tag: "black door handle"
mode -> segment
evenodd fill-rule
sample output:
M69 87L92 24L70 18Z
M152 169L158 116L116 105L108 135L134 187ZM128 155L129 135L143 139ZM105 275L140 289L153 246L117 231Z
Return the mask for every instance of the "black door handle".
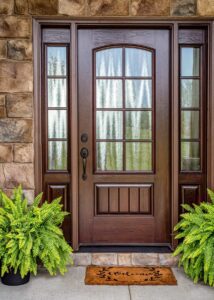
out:
M89 152L87 148L83 147L80 152L80 156L82 157L82 169L83 167L82 179L85 180L87 179L86 169L87 165L87 158L89 154Z

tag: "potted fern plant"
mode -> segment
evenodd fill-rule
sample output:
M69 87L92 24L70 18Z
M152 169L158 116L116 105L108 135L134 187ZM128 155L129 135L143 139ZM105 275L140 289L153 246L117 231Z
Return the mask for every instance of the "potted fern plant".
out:
M30 278L30 273L37 274L37 268L39 261L46 268L51 275L55 275L58 271L63 275L67 270L66 266L72 263L71 255L72 249L67 243L64 238L62 230L60 227L65 217L68 213L62 211L62 206L60 203L61 198L56 199L50 203L45 202L39 206L42 198L42 193L36 197L32 205L28 205L28 201L24 196L21 186L14 189L11 199L0 189L0 250L1 272L1 279L4 284L11 285L19 285L28 282Z
M187 212L181 215L181 221L175 226L174 230L178 232L176 236L177 239L181 239L181 241L173 255L180 255L179 265L183 266L185 273L197 283L199 280L203 280L205 284L209 284L210 286L214 286L214 192L208 189L208 193L211 200L211 202L201 202L199 205L193 204L193 207L187 204L183 204L182 206Z

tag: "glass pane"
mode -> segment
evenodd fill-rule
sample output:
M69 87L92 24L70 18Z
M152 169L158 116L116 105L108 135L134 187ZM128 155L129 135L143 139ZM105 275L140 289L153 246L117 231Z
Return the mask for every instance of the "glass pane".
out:
M66 75L66 47L49 47L47 48L48 64L48 75L58 75L56 76Z
M125 83L126 108L151 108L152 106L152 81L150 80L126 80Z
M51 107L66 107L67 91L66 83L66 79L48 79L48 106Z
M151 139L152 137L152 112L150 111L142 111L140 112L126 112L126 139Z
M96 76L122 76L122 48L110 48L112 49L107 49L100 51L96 52Z
M97 111L96 114L96 138L99 139L122 139L123 133L123 124L122 120L123 120L122 116L122 112L102 111Z
M49 141L48 146L48 169L51 170L66 170L67 168L67 142L65 141Z
M125 75L128 76L152 76L152 53L149 51L133 48L126 48L125 51Z
M191 107L198 108L199 106L199 80L197 79L182 79L181 82L181 103L182 107L186 108Z
M152 143L128 142L126 144L126 170L133 171L151 171L152 169Z
M48 137L51 138L66 138L67 136L67 120L66 111L64 110L49 110L48 113Z
M181 142L181 170L184 171L199 171L200 169L200 165L199 146L199 142Z
M199 137L199 112L197 111L182 111L181 114L181 138L184 139L198 139Z
M123 168L123 144L120 142L97 142L97 149L96 153L97 165L97 170L101 171L113 171L122 170Z
M122 108L122 80L97 80L96 93L97 108Z
M200 49L198 48L187 47L183 47L181 50L181 60L182 58L181 65L181 76L199 76L199 71L200 53Z

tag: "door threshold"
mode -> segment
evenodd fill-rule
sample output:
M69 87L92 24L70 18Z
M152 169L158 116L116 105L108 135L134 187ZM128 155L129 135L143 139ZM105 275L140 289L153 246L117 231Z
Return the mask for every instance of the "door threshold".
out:
M80 246L78 251L75 252L79 253L171 253L172 251L169 246Z

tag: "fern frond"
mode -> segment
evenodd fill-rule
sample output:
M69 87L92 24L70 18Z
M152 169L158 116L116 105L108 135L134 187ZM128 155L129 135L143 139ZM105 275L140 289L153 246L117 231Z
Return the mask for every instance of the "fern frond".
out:
M58 271L63 274L66 272L66 266L72 262L71 259L72 248L67 243L64 238L62 230L60 227L65 217L68 213L62 211L61 197L56 199L49 203L47 201L40 206L42 196L42 192L36 197L32 205L28 206L27 200L24 196L21 185L18 188L14 189L12 198L10 199L4 192L0 190L0 199L2 206L0 209L0 249L1 271L2 276L12 268L16 273L18 270L23 278L29 271L36 275L37 271L37 260L40 259L51 275L55 275Z
M203 280L205 284L209 284L210 286L214 286L214 217L214 192L207 190L211 200L211 203L203 202L198 205L193 204L193 208L185 204L183 208L188 212L181 214L181 221L176 225L174 229L177 233L176 238L182 240L174 252L173 256L180 255L179 266L183 266L185 272L196 284L199 280Z
M208 193L209 196L212 203L213 205L214 203L214 193L211 189L207 189Z

